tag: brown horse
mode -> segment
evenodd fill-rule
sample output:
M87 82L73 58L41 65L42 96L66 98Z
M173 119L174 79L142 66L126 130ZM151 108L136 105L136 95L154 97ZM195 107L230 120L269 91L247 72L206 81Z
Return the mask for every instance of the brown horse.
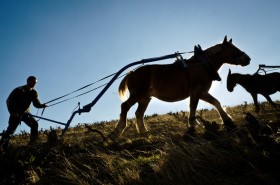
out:
M270 97L269 95L273 94L280 90L280 73L271 73L264 75L257 74L251 75L247 74L247 75L235 73L232 74L230 70L229 71L227 79L227 87L228 91L232 92L237 84L241 85L246 91L250 93L253 99L255 107L255 112L259 112L260 108L258 103L257 96L259 94L263 95L267 100L273 107L279 107L279 105L273 102Z
M149 65L141 67L130 73L122 80L119 86L119 94L121 98L127 89L129 90L130 94L129 98L121 104L121 111L119 120L114 131L109 137L117 137L122 134L127 125L126 121L127 117L127 113L132 106L136 103L139 103L135 113L137 121L137 128L140 133L148 132L143 121L143 117L147 107L152 97L155 97L163 101L172 102L183 100L190 97L189 131L194 131L194 127L197 122L196 119L196 111L199 100L203 100L213 105L218 111L225 125L233 126L230 116L223 110L219 101L211 95L208 92L211 86L213 78L213 70L216 74L218 70L224 63L245 66L250 63L250 57L232 44L232 38L228 41L226 35L222 43L211 47L202 52L198 53L204 55L196 57L196 54L187 60L182 61L188 66L185 69L178 61L172 64L162 65ZM205 62L201 62L199 58L204 57Z

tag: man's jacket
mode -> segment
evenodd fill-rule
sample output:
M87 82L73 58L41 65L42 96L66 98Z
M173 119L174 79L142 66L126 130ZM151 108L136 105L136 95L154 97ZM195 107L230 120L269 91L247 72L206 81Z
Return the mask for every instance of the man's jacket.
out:
M31 102L33 103L34 107L39 108L43 108L43 106L40 102L38 98L38 94L36 90L34 89L28 89L27 85L26 85L15 88L13 91L12 91L6 101L8 110L10 113L11 114L18 113L22 114L21 113L29 112L30 110L30 106Z

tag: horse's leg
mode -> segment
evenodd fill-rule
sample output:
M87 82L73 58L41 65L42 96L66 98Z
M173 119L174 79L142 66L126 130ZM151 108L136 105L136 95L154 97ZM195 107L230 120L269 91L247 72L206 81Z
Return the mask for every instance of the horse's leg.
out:
M193 95L191 96L190 97L190 108L189 123L188 128L189 126L188 132L193 133L194 133L195 129L195 125L200 123L198 121L197 123L196 116L196 111L199 100L199 98L197 96Z
M137 122L137 128L140 133L144 133L148 131L147 128L146 128L143 120L144 114L151 99L152 98L147 98L145 99L144 99L140 101L138 101L138 107L135 113Z
M257 98L257 94L251 93L251 95L253 99L255 107L255 112L259 112L260 109Z
M208 93L203 93L200 98L200 99L213 105L217 110L225 125L226 126L231 128L235 128L235 126L232 121L231 117L227 114L221 106L220 102L218 100Z
M277 107L277 104L273 102L269 95L265 94L266 95L262 94L267 100L274 108Z
M136 103L136 99L132 96L130 95L129 99L122 103L121 106L121 111L120 115L119 120L115 128L114 135L116 137L120 136L123 132L127 125L127 113L132 106Z

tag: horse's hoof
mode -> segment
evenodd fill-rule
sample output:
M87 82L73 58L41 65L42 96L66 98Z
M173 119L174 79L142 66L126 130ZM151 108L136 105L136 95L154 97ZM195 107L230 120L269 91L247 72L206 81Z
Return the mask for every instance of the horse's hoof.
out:
M113 141L121 136L120 135L120 134L115 131L114 131L112 132L108 135L108 138Z
M139 133L139 135L144 137L148 137L150 133L147 129L146 131L142 132Z
M229 120L224 121L224 124L226 131L231 131L236 128L236 124L235 126L233 122L230 118Z
M195 136L196 132L196 131L194 126L190 126L187 130L184 135Z
M192 142L196 141L195 140L195 134L196 136L195 132L196 132L194 127L190 127L184 134L183 136L184 140Z

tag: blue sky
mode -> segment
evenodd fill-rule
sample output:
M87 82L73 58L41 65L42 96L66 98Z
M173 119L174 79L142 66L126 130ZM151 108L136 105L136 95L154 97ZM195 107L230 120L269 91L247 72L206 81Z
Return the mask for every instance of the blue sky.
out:
M199 44L205 49L222 41L225 35L233 39L233 43L248 54L252 58L250 66L242 67L225 65L219 70L223 82L215 82L210 92L220 101L223 106L231 106L241 104L245 101L252 103L252 97L239 85L232 94L226 90L226 78L229 67L234 72L249 74L256 72L259 64L274 65L279 65L280 49L279 43L280 37L279 10L280 2L275 0L261 1L262 0L248 1L238 0L234 1L216 0L211 1L191 0L176 0L172 1L162 0L145 1L127 0L118 1L114 0L101 1L87 0L80 1L74 0L37 0L13 1L1 0L0 5L0 77L1 81L0 96L0 130L7 129L9 114L6 108L6 100L9 94L14 88L25 84L27 76L36 75L39 81L36 87L42 103L47 102L116 72L127 64L147 58L160 56L177 52L192 51L195 44ZM117 88L120 80L117 80L100 99L90 112L75 116L71 125L118 119L121 102L117 94ZM101 88L85 95L45 109L44 117L66 123L79 101L82 107L89 103L97 96ZM172 103L168 103L153 99L148 108L146 114L174 112L183 110L188 111L188 100ZM39 124L41 128L57 127L57 124L41 120ZM200 101L199 108L205 108L212 109L212 106ZM30 130L23 123L17 130ZM134 106L129 113L129 117L133 117L136 108ZM157 62L164 64L173 62L173 59ZM279 93L272 96L272 100L279 100ZM105 81L84 91L89 90L109 81ZM32 113L37 115L37 109L32 108ZM192 54L185 54L183 58L189 58ZM264 101L264 98L259 96L259 101Z

